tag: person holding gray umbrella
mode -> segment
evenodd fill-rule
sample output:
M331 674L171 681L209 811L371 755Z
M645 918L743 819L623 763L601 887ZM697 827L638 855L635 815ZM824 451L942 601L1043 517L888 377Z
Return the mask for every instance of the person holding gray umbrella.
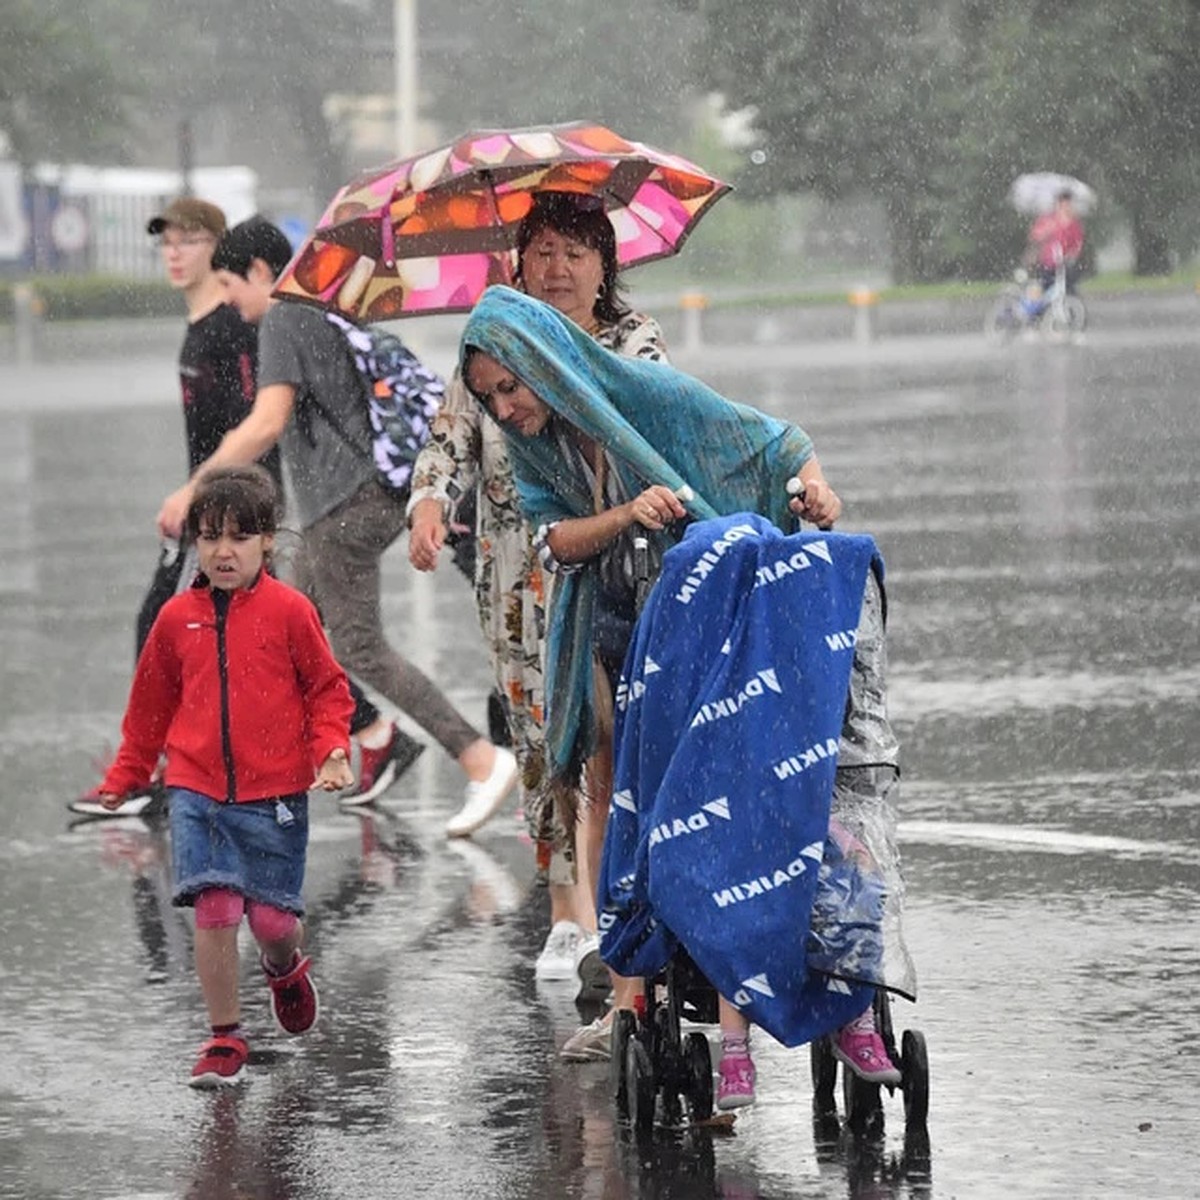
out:
M1079 275L1079 260L1084 244L1084 228L1075 210L1074 192L1068 187L1058 190L1053 210L1037 217L1030 227L1026 254L1031 266L1035 269L1044 290L1048 290L1053 284L1060 266L1065 272L1067 292L1074 292Z

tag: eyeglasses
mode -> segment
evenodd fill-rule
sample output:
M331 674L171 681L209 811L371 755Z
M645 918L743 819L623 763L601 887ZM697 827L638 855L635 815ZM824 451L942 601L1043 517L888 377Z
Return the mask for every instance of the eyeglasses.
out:
M158 247L162 249L191 248L202 245L215 242L215 237L210 234L197 233L178 236L159 235L155 240Z

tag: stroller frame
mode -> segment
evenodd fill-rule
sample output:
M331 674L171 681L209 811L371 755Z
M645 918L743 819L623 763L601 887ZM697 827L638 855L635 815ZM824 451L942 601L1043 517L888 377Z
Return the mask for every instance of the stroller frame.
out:
M706 1121L713 1115L713 1065L707 1033L697 1029L683 1033L682 1022L685 1018L697 1024L711 1025L717 1022L717 994L682 948L656 977L646 980L644 992L636 998L634 1011L620 1010L614 1014L610 1064L610 1088L619 1116L627 1119L638 1136L652 1131L660 1100L663 1125L681 1125L685 1110L694 1124Z
M620 1010L613 1015L609 1085L619 1117L627 1119L638 1137L650 1134L660 1107L663 1125L680 1125L686 1108L693 1124L710 1120L714 1107L713 1064L707 1034L695 1029L683 1034L682 1019L709 1026L718 1022L718 995L681 946L662 972L645 982L644 992L635 999L636 1011ZM842 1065L843 1125L854 1137L882 1138L885 1126L880 1084L864 1080L836 1058L830 1035L810 1042L814 1121L823 1126L839 1119L835 1095L838 1067ZM903 1096L906 1142L928 1143L929 1066L925 1035L914 1029L905 1030L897 1047L888 991L877 987L873 1001L876 1025L889 1057L901 1072L901 1083L887 1086L892 1095L898 1086ZM647 539L640 535L634 539L636 610L640 613L652 584Z

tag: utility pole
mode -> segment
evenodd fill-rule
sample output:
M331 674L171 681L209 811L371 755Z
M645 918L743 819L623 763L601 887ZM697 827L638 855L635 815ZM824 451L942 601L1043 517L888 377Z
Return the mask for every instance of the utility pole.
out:
M393 0L395 128L396 153L398 157L408 157L416 153L417 81L417 0Z
M181 179L181 195L190 197L193 193L192 185L194 164L194 153L191 120L186 117L179 120L178 129L179 162Z

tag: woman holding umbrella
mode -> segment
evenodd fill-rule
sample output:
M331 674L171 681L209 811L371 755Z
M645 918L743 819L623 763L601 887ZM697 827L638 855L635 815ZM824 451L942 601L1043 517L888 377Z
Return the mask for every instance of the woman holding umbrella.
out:
M629 362L606 351L547 306L507 288L493 287L476 306L464 330L460 366L463 379L478 402L503 429L523 512L546 564L557 573L548 619L546 749L552 782L571 787L586 769L593 806L606 814L612 771L612 701L634 621L634 582L626 566L634 532L644 532L659 555L678 537L678 522L752 510L783 526L798 516L824 526L839 517L842 503L824 478L810 439L801 429L725 399L695 379L658 363ZM730 1005L723 1006L722 1102L725 1108L753 1100L753 1068L748 1055L745 1023ZM632 1008L638 982L618 979L613 991L616 1008ZM791 497L789 482L798 476L804 489ZM595 1022L595 1039L604 1038L605 1022ZM899 1076L888 1062L883 1080Z
M523 801L527 824L538 847L539 866L549 877L552 927L537 965L539 978L571 978L581 969L587 985L606 986L607 974L596 952L593 875L576 880L574 831L555 810L545 781L542 725L545 702L542 663L544 593L542 569L520 510L503 435L496 423L485 420L459 377L451 383L427 444L416 463L410 502L410 559L418 569L433 570L444 543L456 500L477 491L478 535L476 594L481 624L505 702L522 771ZM517 235L517 280L526 293L551 305L604 346L622 355L658 360L666 358L661 331L655 320L633 311L622 301L615 232L600 198L575 193L539 192ZM454 818L448 833L467 835L494 815L483 811ZM598 863L601 827L591 856ZM584 828L584 860L589 842Z

